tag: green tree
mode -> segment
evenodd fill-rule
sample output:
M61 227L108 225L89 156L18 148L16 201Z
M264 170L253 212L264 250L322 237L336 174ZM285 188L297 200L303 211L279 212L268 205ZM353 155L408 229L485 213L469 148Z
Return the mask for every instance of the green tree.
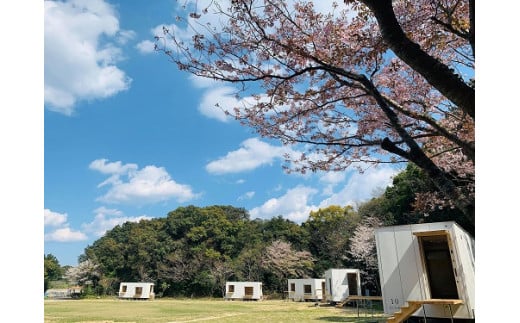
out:
M97 259L100 266L99 270L103 275L103 281L107 291L115 291L120 281L155 281L159 289L163 284L158 278L159 267L165 260L167 256L172 250L172 241L166 230L166 219L153 219L151 220L141 220L139 223L129 222L119 225L108 231L104 235L85 250L87 259Z
M262 253L265 247L264 243L258 243L256 244L252 244L244 248L238 256L238 257L234 259L235 276L237 280L254 281L260 281L262 277L263 271L261 262L262 260Z
M348 264L348 257L347 253L349 240L359 220L359 216L352 206L341 207L339 206L331 206L315 211L311 211L308 219L301 225L306 229L310 236L309 249L313 255L317 260L315 267L315 275L320 276L326 269L337 267L342 267Z
M54 280L58 280L62 278L63 272L58 260L53 254L47 254L45 255L44 256L44 291L48 289L50 281Z
M459 209L434 205L429 208L425 206L425 202L431 197L429 193L434 189L434 184L429 176L422 169L411 163L407 165L406 169L393 178L392 185L387 187L382 197L383 199L381 214L385 214L387 218L385 222L394 225L445 221L452 220L457 222L470 233L474 234L474 225Z
M259 241L262 236L255 232L255 225L250 225L249 216L243 208L236 208L229 206L211 206L200 208L195 206L179 207L168 214L166 221L166 230L173 242L169 253L159 268L159 278L165 280L171 287L171 292L189 295L198 295L202 294L209 296L220 292L225 279L233 276L236 268L233 259L237 257L245 246L254 241Z
M263 222L262 232L263 236L265 242L269 243L276 240L283 240L291 243L294 248L299 249L307 249L309 241L310 236L307 230L306 230L301 226L290 220L286 219L281 215L279 215Z

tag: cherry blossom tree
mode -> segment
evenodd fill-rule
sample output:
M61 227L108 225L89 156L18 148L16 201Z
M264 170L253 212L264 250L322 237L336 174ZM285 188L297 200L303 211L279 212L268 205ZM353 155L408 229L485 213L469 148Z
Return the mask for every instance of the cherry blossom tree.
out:
M206 7L187 6L187 17L179 17L176 27L163 27L163 33L156 36L156 50L166 54L180 69L201 77L236 85L240 106L219 107L262 136L277 139L288 145L298 145L303 149L300 157L287 156L287 171L339 171L351 167L363 168L373 164L411 162L424 170L436 185L437 191L422 197L417 205L425 208L449 206L459 208L474 223L475 109L474 66L475 52L475 0L346 0L341 4L333 3L326 14L317 11L312 1L254 0L234 0L227 3L223 1L211 1ZM193 33L191 38L180 32L182 27ZM210 15L220 20L205 22Z
M262 257L261 264L264 269L274 274L278 279L278 284L281 291L288 278L308 278L313 266L315 260L309 251L298 251L293 248L291 243L278 240L276 240L266 247Z
M96 284L102 276L100 269L100 265L92 260L88 259L81 262L76 267L72 267L67 270L65 274L65 278L71 283L75 284L82 285Z
M378 272L378 263L375 236L375 229L383 225L382 221L376 217L368 216L362 220L362 221L356 228L353 235L350 239L350 247L348 253L350 256L351 260L355 262L357 266L356 268L360 268L362 274L364 278L364 285L376 290L378 294L380 291Z

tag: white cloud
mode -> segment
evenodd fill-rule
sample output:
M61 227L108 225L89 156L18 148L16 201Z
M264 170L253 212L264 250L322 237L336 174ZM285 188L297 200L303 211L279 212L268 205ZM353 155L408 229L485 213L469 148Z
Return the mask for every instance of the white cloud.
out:
M368 168L363 174L353 171L351 176L348 180L347 184L338 192L332 195L320 203L319 207L322 208L332 205L338 205L343 206L350 205L354 206L358 203L368 200L373 197L375 192L379 189L383 189L391 184L393 176L394 176L399 172L395 168L387 167Z
M123 165L121 161L114 162L110 162L106 159L99 159L91 162L89 166L90 169L99 171L104 174L115 174L119 175L127 173L130 171L137 170L138 168L137 164L127 164Z
M283 159L285 153L291 152L290 148L279 146L274 146L264 142L256 138L251 138L241 142L241 147L237 150L230 152L225 156L211 162L206 165L206 170L212 174L222 174L242 172L252 170L266 164L270 165L277 159Z
M224 86L222 81L217 81L210 79L196 76L192 76L190 79L195 87L204 89L199 105L198 109L201 114L207 117L223 122L227 122L234 120L233 115L235 115L235 109L242 111L260 102L268 102L269 98L264 94L259 94L259 99L248 96L237 99L236 95L239 91L235 88L231 86ZM279 106L278 111L284 109L284 107ZM271 113L273 112L267 112L267 115Z
M346 176L346 172L344 171L338 172L340 171L336 172L327 172L321 176L319 180L324 183L336 185L337 184L344 181Z
M107 208L103 206L94 210L94 212L98 215L106 215L120 217L123 215L123 212L117 209L115 209Z
M237 200L239 201L244 200L249 200L253 198L255 194L255 192L254 191L251 191L247 192L239 197L238 198Z
M251 218L261 218L268 219L280 215L294 222L300 223L306 220L311 210L317 210L318 208L312 205L308 205L312 196L317 193L317 190L313 188L302 186L298 186L289 190L283 195L277 198L268 199L264 204L249 211Z
M328 192L329 196L316 205L313 201L314 196L319 191L315 188L300 185L289 190L283 195L279 197L270 199L260 206L249 211L251 218L261 218L268 219L280 215L295 222L300 223L308 219L310 212L333 205L338 205L343 206L350 205L355 206L357 203L366 201L371 198L376 190L385 188L392 183L392 178L400 171L390 167L369 168L363 175L354 170L348 181L339 192L333 193L332 188L345 179L345 173L343 172L323 175L319 181L324 184L326 188L323 192Z
M337 172L327 172L319 178L319 181L325 184L325 186L323 189L322 195L329 195L333 194L334 187L338 184L344 181L346 177L347 172L345 171L338 172L340 171Z
M109 97L129 88L131 79L114 64L122 59L121 50L112 43L100 41L105 38L121 44L134 36L134 32L119 30L119 22L116 13L110 5L102 0L71 0L66 2L56 1L44 1L44 70L44 89L45 103L48 109L67 115L73 114L75 104L80 100L89 100Z
M108 192L96 200L109 203L146 204L160 202L174 199L181 203L198 197L192 190L190 186L177 183L173 180L164 168L150 165L139 170L136 164L123 164L119 161L110 163L105 159L99 159L94 161L90 164L90 168L101 172L105 174L112 174L109 178L98 185L98 187L109 186Z
M137 44L136 47L140 53L145 54L151 53L155 51L155 43L151 41L147 40L143 41L142 41Z
M87 237L84 233L70 229L67 219L68 216L67 213L60 213L52 211L49 209L44 209L44 229L51 227L55 228L51 233L45 233L44 238L45 241L69 242L78 241L82 241L87 239Z
M44 226L52 226L57 227L66 224L67 220L67 213L60 213L54 212L49 209L44 209Z
M63 228L57 229L51 233L47 234L45 234L44 239L47 241L65 242L82 241L87 240L87 236L83 233L79 231L75 231L71 230L68 226Z
M136 37L136 33L134 31L128 30L120 30L118 34L117 42L122 45L126 44L128 41L133 39Z
M205 116L209 118L215 119L222 122L227 122L233 119L225 113L225 111L232 113L236 107L239 107L241 103L232 95L236 93L236 89L231 87L221 86L214 88L208 90L203 93L201 101L198 108L201 113Z
M187 27L183 29L174 24L159 24L154 27L149 31L154 41L147 39L140 42L135 46L141 54L149 54L155 51L155 45L157 41L158 47L167 50L177 51L178 50L165 32L169 34L173 35L182 42L189 41L194 34L194 31L190 28ZM158 40L155 38L158 37Z
M120 225L126 222L138 222L142 220L148 220L153 218L145 215L134 217L129 217L123 216L122 212L116 209L112 209L101 207L93 211L95 212L95 216L92 222L81 225L85 231L93 234L98 237L102 236L109 230L113 229L116 225Z

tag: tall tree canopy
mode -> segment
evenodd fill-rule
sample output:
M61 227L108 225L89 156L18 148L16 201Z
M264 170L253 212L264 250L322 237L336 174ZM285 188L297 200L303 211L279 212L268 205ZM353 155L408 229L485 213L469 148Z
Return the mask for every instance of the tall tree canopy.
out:
M339 268L348 265L348 258L346 252L348 248L349 240L355 228L359 221L358 215L351 206L342 207L333 205L316 211L311 211L308 219L302 225L310 234L309 250L315 255L317 259L315 269L316 275L321 276L326 269L333 268Z
M159 295L216 296L222 295L226 280L240 280L266 281L266 290L279 290L284 283L282 274L273 269L277 265L289 266L294 273L299 274L312 270L312 255L306 251L310 235L306 229L291 221L278 217L267 220L256 219L251 221L246 209L229 206L209 206L205 207L187 206L178 208L168 213L167 217L141 221L137 223L127 222L112 229L86 249L79 266L69 271L69 278L82 284L86 281L92 281L94 287L101 291L100 285L106 292L117 290L119 281L155 281ZM276 251L292 249L299 260L303 260L301 264L286 263L275 257Z
M305 149L299 157L293 159L289 171L342 170L350 166L362 167L368 163L412 162L423 170L434 182L436 191L431 193L428 207L441 205L459 208L474 223L475 110L474 87L475 32L474 0L345 0L346 10L334 3L327 14L317 12L311 1L257 0L234 0L229 2L211 1L207 8L189 8L188 18L179 17L176 28L163 27L164 34L156 36L156 49L168 55L180 69L201 77L237 84L237 95L244 98L237 107L220 107L263 136L280 139L284 144L304 144ZM178 30L187 26L192 33L191 40ZM206 22L206 17L218 15L218 22Z
M49 282L52 280L60 280L63 274L63 270L59 263L58 259L52 254L49 253L44 255L44 290L47 290L49 286Z

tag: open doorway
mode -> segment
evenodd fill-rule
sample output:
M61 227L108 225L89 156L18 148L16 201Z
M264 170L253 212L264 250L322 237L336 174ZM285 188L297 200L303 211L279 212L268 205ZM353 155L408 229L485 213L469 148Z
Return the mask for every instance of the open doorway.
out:
M248 297L253 297L254 293L254 287L251 287L248 286L244 287L245 296Z
M358 294L358 287L357 274L355 273L347 273L347 277L348 285L349 296L359 295Z
M426 269L430 290L430 295L432 299L459 299L455 277L447 233L441 235L428 235L420 236L419 239L422 251L424 263Z

